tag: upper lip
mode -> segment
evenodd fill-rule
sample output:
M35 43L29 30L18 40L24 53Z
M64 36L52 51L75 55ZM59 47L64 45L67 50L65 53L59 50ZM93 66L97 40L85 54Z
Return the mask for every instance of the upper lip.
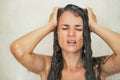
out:
M67 40L67 44L68 43L72 42L70 43L76 43L76 40Z

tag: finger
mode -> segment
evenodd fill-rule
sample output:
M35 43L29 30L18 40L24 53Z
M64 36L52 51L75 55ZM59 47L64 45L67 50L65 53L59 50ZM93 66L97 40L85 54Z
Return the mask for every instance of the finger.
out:
M92 8L89 7L85 8L89 11L93 12Z
M55 6L53 13L53 15L57 15L58 9L60 8L56 7Z

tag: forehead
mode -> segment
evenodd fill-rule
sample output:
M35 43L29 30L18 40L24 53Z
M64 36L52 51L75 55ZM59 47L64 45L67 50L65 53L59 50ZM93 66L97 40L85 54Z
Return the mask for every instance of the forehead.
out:
M59 17L58 22L70 22L68 21L73 22L77 22L82 23L83 21L80 15L79 17L78 14L70 11L64 11L66 12L62 13L63 14Z

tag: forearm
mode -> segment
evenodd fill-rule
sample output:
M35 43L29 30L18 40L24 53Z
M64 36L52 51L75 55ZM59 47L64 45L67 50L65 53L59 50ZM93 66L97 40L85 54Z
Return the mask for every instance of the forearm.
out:
M92 26L91 29L91 30L104 40L109 46L113 51L115 54L120 54L120 34L119 34L108 29L101 26L96 23L94 23L90 26Z
M33 50L37 45L45 36L51 32L50 25L48 24L46 25L41 27L23 36L13 42L11 46L11 49L14 55L15 52L15 54L18 53L23 56L23 54L26 55L24 54L28 54L32 53Z
M59 8L57 7L56 6L53 10L53 11L50 16L48 23L47 25L46 23L46 25L35 30L25 35L14 41L10 47L11 51L13 54L17 59L21 59L23 56L27 55L27 56L31 54L32 52L33 54L33 50L42 39L48 34L52 31L54 30L57 25L57 12Z

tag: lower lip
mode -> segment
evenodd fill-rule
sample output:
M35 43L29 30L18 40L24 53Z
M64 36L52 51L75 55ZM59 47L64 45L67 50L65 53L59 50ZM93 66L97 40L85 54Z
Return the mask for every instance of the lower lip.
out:
M72 46L72 47L76 45L73 43L68 43L67 42L68 46Z

